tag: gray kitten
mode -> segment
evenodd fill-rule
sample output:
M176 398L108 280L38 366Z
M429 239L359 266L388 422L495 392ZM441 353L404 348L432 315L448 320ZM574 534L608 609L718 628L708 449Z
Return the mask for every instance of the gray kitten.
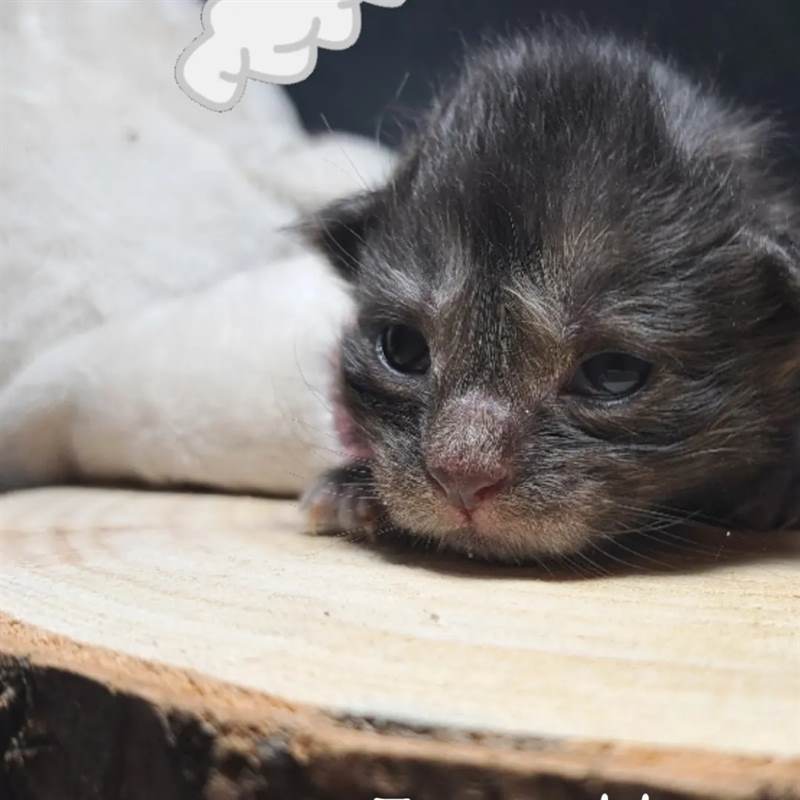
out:
M778 527L800 523L800 261L798 207L775 171L769 127L716 98L643 49L571 30L554 30L487 46L468 60L458 81L439 97L386 188L327 208L313 227L315 239L353 289L358 321L342 336L336 392L340 436L353 461L323 476L305 499L317 528L352 530L400 529L441 545L492 559L519 560L573 552L624 532L699 516L745 527Z

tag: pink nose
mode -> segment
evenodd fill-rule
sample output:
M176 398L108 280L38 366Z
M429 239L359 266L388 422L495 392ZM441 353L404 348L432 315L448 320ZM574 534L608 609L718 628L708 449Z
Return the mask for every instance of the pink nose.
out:
M441 468L429 467L429 473L444 492L449 502L456 508L471 511L475 510L486 500L498 493L508 480L509 474L507 468L498 464L492 468L463 471L452 471Z

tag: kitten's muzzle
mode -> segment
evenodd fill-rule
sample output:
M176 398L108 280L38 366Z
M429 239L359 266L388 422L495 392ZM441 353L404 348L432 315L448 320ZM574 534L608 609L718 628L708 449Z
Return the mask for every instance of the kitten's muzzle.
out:
M429 474L435 483L444 493L451 505L460 510L471 512L475 510L484 502L500 492L508 482L511 472L500 463L490 468L484 468L471 471L449 471L441 467L428 469Z
M442 491L450 504L459 511L469 514L501 491L511 481L511 456L509 442L512 438L513 420L508 406L496 398L473 392L467 395L452 399L444 405L431 426L425 457L425 467L434 487Z

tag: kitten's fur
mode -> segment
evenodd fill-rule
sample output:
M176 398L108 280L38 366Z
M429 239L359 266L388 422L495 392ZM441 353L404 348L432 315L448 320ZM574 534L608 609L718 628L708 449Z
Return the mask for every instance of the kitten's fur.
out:
M664 521L665 508L723 516L746 526L772 527L800 521L797 430L800 413L800 260L797 207L774 172L769 127L730 107L641 48L575 31L553 31L494 44L469 57L459 81L440 97L385 189L341 203L321 214L315 232L336 268L350 282L359 309L358 322L343 335L338 394L344 444L354 452L354 463L324 477L307 499L318 525L330 528L393 526L488 558L513 559L574 551L602 537ZM502 449L513 464L513 479L473 526L457 526L424 468L431 451L453 458L479 460ZM628 400L604 404L564 394L564 384L584 356L607 349L637 353L656 365L648 386ZM376 338L389 323L410 323L426 335L433 359L429 376L394 375L376 355ZM503 423L477 420L465 410L477 395L503 408Z

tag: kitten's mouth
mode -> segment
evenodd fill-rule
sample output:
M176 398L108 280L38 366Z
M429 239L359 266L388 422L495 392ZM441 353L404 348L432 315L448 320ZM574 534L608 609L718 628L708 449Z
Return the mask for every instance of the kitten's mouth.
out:
M488 509L481 507L472 510L447 504L440 510L439 519L444 523L444 527L454 532L466 535L486 537L490 535L494 527Z
M466 509L461 509L455 508L455 515L462 521L462 526L471 527L473 524L473 512Z

